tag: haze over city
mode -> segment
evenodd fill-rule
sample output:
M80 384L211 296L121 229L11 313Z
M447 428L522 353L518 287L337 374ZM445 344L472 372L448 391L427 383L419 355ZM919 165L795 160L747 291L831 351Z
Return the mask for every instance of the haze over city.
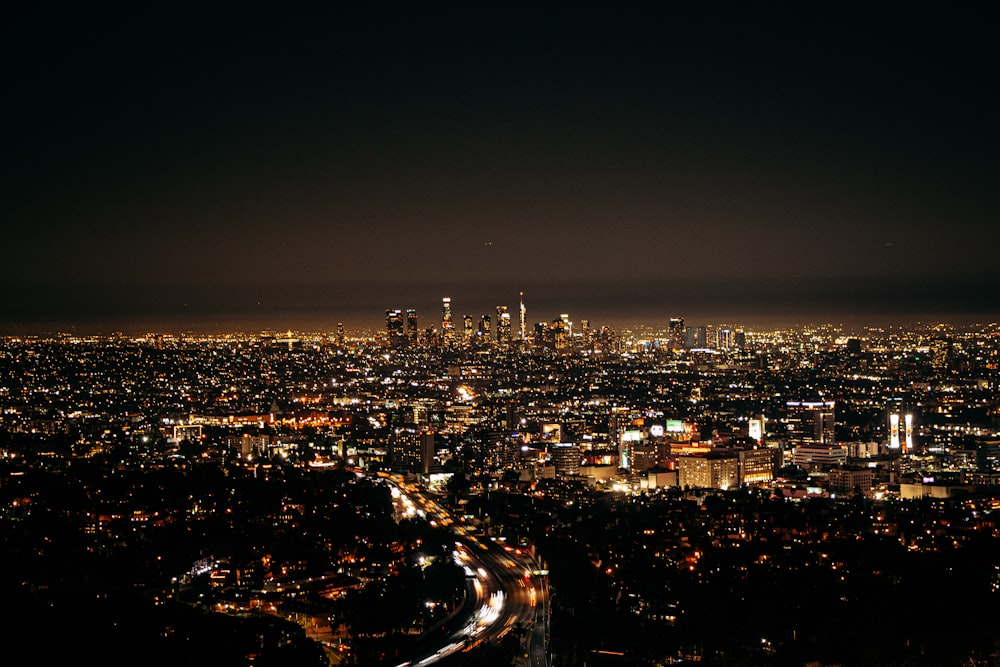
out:
M994 321L1000 311L995 249L1000 241L996 46L990 24L970 9L713 6L540 8L525 6L331 8L313 14L248 8L192 14L160 8L24 7L3 28L5 154L0 282L5 286L0 331L223 330L229 328L378 328L385 308L415 308L425 323L440 322L440 298L453 297L457 313L478 316L525 293L531 321L547 321L563 312L598 323L665 322L669 316L758 324L845 320L875 324L910 320Z

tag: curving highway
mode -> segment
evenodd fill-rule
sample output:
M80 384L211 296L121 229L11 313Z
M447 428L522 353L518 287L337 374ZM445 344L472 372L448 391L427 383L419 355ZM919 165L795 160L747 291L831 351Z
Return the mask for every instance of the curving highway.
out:
M547 643L549 614L547 579L537 574L537 566L528 558L517 555L513 549L484 536L470 533L465 526L455 523L449 513L432 499L417 491L403 488L396 480L386 478L391 485L397 517L418 515L437 525L449 527L455 535L454 559L466 572L468 592L465 603L459 611L425 634L418 643L420 647L409 661L398 663L395 667L415 667L435 664L446 667L456 656L498 643L510 632L522 632L521 652L515 664L521 667L548 667Z

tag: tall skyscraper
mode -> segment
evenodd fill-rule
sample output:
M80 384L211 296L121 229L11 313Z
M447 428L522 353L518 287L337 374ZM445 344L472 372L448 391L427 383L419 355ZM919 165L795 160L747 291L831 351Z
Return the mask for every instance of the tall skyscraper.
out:
M492 334L491 317L488 313L481 316L478 333L479 337L479 346L488 347L492 344Z
M733 331L729 328L724 327L718 329L716 332L716 349L722 351L727 351L732 349L734 345Z
M453 347L455 343L455 333L451 305L451 297L444 297L442 301L442 339L445 347Z
M696 330L696 347L700 349L706 349L708 336L707 335L707 326L699 326Z
M913 415L908 408L907 404L900 397L889 400L888 410L889 416L889 440L888 447L893 450L900 450L911 453L913 446Z
M406 336L410 347L416 347L418 342L418 323L416 309L408 309L406 315Z
M522 290L520 293L519 320L520 340L523 344L527 337L526 326L526 310L524 302L524 294Z
M546 347L554 349L554 335L551 333L555 330L544 322L539 322L534 324L533 346L537 348Z
M559 319L554 320L551 327L553 334L553 341L554 349L562 351L570 349L572 341L572 324L569 320L569 314L561 314Z
M474 333L472 317L469 315L463 315L464 331L463 345L467 347L473 344L473 339Z
M510 347L511 339L511 321L507 306L496 305L497 317L497 342L498 346L501 350L505 350Z
M401 310L397 309L386 309L386 331L388 344L392 347L401 347L405 345L406 339L404 332L404 324Z
M685 341L685 327L683 318L671 318L669 321L669 327L668 331L670 348L675 352L683 349Z
M342 322L338 322L337 327L337 333L336 335L337 345L341 347L345 344L345 331L344 326Z

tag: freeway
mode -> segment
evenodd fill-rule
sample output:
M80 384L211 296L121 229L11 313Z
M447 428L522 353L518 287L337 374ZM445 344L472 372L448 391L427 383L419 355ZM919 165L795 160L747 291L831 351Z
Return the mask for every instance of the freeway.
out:
M433 664L446 667L462 654L494 646L512 632L523 634L520 654L515 664L521 667L548 667L547 641L548 635L548 583L529 556L518 554L515 549L480 534L472 534L464 525L455 522L446 509L421 492L403 487L394 480L389 479L398 516L420 516L435 524L450 528L455 536L454 559L465 569L468 589L465 603L461 610L422 637L415 655L396 667L420 667Z

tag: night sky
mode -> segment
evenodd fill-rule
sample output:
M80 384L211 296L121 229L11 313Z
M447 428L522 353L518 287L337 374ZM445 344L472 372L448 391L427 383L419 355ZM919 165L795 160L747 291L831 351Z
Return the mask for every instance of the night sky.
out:
M885 9L816 2L763 7L730 4L535 7L529 3L380 5L307 14L283 7L214 11L164 4L125 11L45 5L8 12L1 29L4 122L0 332L193 330L379 327L386 308L417 308L422 328L439 324L441 296L452 296L456 315L479 316L507 303L516 317L518 292L524 290L530 323L565 313L596 326L684 317L689 323L736 322L750 326L797 322L994 321L1000 317L1000 86L997 24L974 8Z

